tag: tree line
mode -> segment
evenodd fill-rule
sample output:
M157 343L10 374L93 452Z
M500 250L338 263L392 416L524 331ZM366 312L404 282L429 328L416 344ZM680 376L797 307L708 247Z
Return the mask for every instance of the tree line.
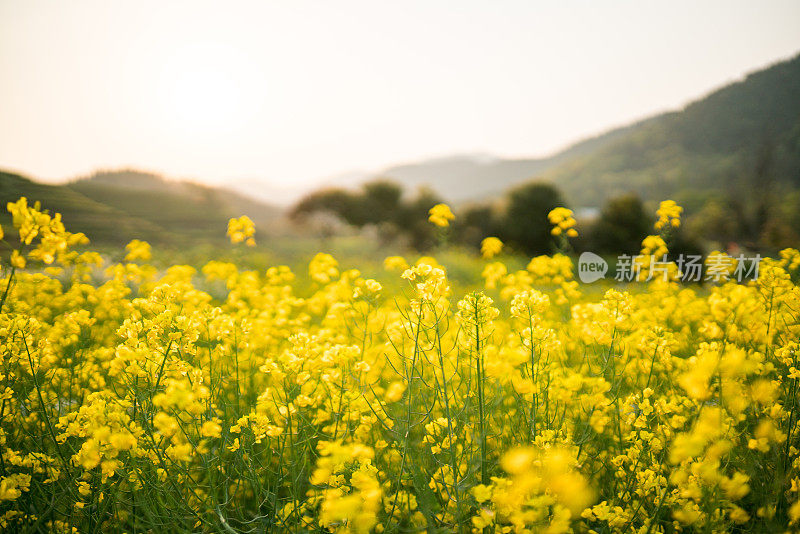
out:
M439 239L438 229L427 222L428 210L444 200L430 189L420 189L415 195L405 195L402 186L388 179L379 179L366 183L357 190L332 188L316 191L301 199L290 211L290 219L323 236L333 235L342 225L358 228L373 227L382 241L404 240L416 250L425 251L436 245ZM545 182L533 181L511 189L502 200L493 204L477 204L461 206L457 211L457 217L448 229L448 242L476 248L486 236L497 236L513 250L530 255L553 253L554 246L547 215L553 208L568 205L556 186ZM606 254L635 254L639 252L642 239L652 231L653 217L640 198L633 193L608 200L598 216L582 227L581 233L574 243L576 251L589 250ZM698 242L683 232L677 232L674 245L679 249L689 251L699 250Z

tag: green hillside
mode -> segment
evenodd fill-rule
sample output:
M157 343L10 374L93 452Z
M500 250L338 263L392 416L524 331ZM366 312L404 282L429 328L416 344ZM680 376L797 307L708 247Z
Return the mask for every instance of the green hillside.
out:
M779 194L797 189L800 184L800 56L750 75L742 81L727 86L688 106L680 112L665 114L630 128L627 134L583 156L572 158L543 172L541 176L558 184L575 205L595 205L607 198L632 190L646 199L675 198L692 207L700 205L709 198L720 196L750 200L768 193Z
M37 200L52 213L59 212L69 231L85 233L94 243L123 243L135 238L176 246L197 241L224 241L227 222L230 217L247 215L252 218L261 232L269 232L270 228L282 215L279 209L251 199L232 191L185 182L172 182L154 174L128 170L102 173L64 185L43 184L19 175L0 171L0 200L3 205L24 195L32 202ZM1 222L6 229L10 229L10 216L3 210Z
M69 230L73 232L83 232L95 242L116 242L127 241L136 237L156 241L164 231L146 219L141 219L87 197L62 185L42 184L16 174L0 171L0 222L7 234L11 232L11 218L5 209L6 203L15 201L24 196L31 202L40 201L43 208L53 213L57 212L62 214L62 219Z
M95 201L114 208L132 216L150 221L169 233L184 236L202 238L222 235L219 230L225 227L229 218L234 216L247 215L260 227L265 229L282 214L278 209L231 191L188 182L167 181L158 175L132 170L97 173L90 177L67 184L69 189Z

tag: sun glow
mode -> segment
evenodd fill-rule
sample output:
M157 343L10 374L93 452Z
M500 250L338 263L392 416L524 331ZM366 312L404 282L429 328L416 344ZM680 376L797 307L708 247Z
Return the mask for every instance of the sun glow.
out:
M800 44L795 22L800 4L791 0L776 0L769 10L746 0L727 2L723 11L716 3L670 2L604 2L602 6L552 2L509 2L501 10L491 2L461 2L456 13L446 3L297 0L293 2L188 0L120 2L85 0L78 2L0 2L0 72L6 82L0 88L0 165L49 182L89 174L98 168L141 167L212 183L251 181L272 188L306 190L343 173L379 172L399 163L463 153L525 158L548 155L577 140L664 110L677 108L730 79L796 53Z
M260 105L257 88L260 84L260 75L238 51L219 44L205 43L182 47L165 59L157 84L159 108L155 111L160 114L165 124L176 135L201 136L231 133L239 129L252 113Z

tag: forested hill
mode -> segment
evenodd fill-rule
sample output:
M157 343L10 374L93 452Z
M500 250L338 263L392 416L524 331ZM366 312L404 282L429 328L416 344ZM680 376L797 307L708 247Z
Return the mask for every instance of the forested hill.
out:
M674 198L692 208L715 196L732 197L745 200L752 196L797 189L800 185L800 56L748 76L745 80L727 86L689 105L680 112L665 114L629 129L625 135L587 154L570 159L545 171L542 176L557 183L571 201L578 205L595 205L604 199L629 191L637 192L645 199Z
M398 181L409 189L424 183L448 200L455 202L482 199L503 194L509 187L541 177L555 183L573 206L599 206L607 199L626 192L636 192L646 200L673 198L697 208L713 196L722 195L748 199L755 187L762 193L766 183L774 191L795 190L800 184L800 55L749 75L743 80L726 86L690 104L680 111L658 115L578 143L546 159L503 159L487 157L459 156L429 160L389 168L378 174Z

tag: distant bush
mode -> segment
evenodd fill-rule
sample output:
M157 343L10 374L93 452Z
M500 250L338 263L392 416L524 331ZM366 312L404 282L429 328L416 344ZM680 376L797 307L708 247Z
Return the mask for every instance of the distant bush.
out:
M501 239L515 246L528 254L542 254L551 252L552 240L550 233L551 226L547 219L548 213L555 208L566 205L561 194L553 185L540 182L531 182L513 189L507 195L507 206L501 220L499 229Z
M609 200L604 207L598 220L591 232L591 237L589 246L599 253L614 253L637 254L641 247L641 236L647 234L652 224L651 217L646 213L641 199L635 194L630 193Z
M381 238L385 240L397 237L404 237L416 249L423 250L432 246L435 242L434 230L427 222L428 209L443 201L429 189L422 189L412 198L405 200L401 186L387 179L379 179L365 184L358 191L351 191L341 188L326 189L314 192L301 199L290 211L290 218L299 223L307 222L314 214L329 213L348 224L360 228L370 225L377 227Z

